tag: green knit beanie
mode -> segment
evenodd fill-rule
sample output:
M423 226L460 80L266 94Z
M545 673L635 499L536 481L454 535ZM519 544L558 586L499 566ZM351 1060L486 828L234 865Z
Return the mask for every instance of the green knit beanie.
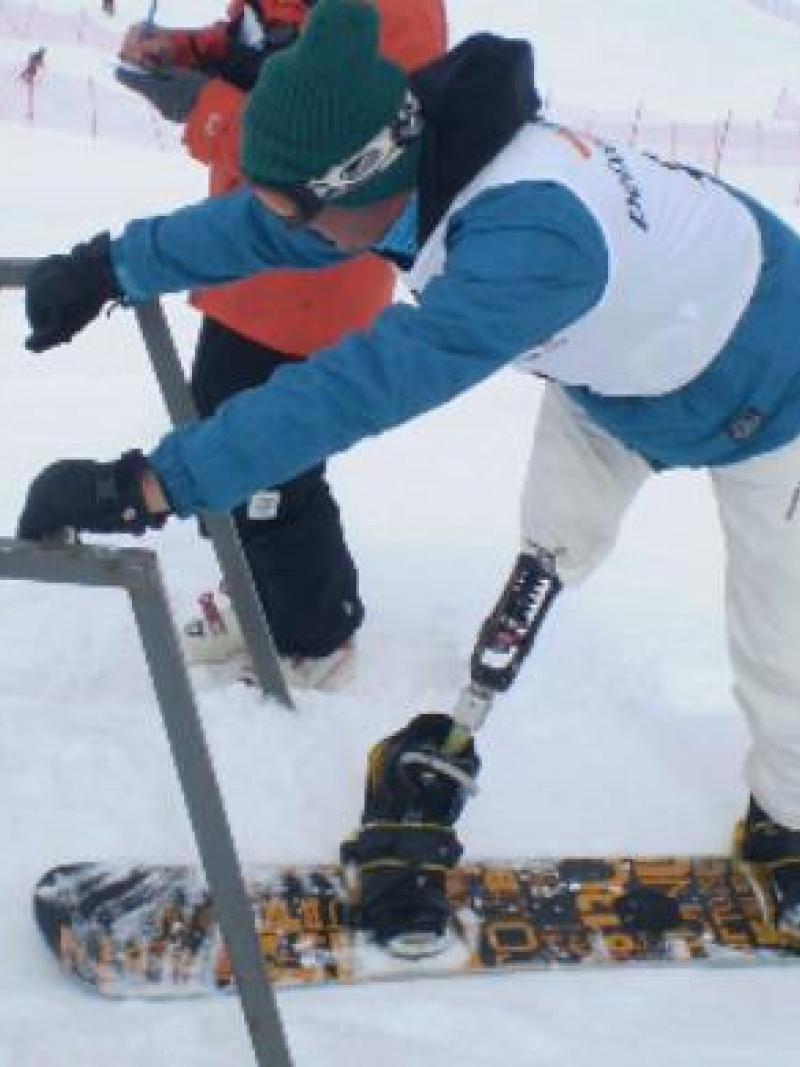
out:
M329 168L348 159L395 119L404 101L408 86L404 71L380 55L380 16L370 0L320 0L296 44L270 57L263 66L244 113L241 153L242 172L256 185L278 189L321 178ZM387 170L334 202L353 207L373 203L412 189L416 185L421 141L417 137Z

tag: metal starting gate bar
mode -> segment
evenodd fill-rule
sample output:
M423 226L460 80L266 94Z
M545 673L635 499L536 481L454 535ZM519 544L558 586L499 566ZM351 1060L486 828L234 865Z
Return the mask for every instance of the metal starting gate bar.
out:
M203 524L212 542L223 579L252 660L254 673L264 694L275 698L287 708L294 707L280 664L276 648L233 521L229 516L216 513L204 513ZM180 426L197 420L197 413L163 309L158 300L135 307L135 313L152 366L173 425ZM0 287L21 288L37 260L20 258L0 258Z
M169 606L155 553L140 549L110 549L86 546L50 547L0 537L0 580L6 579L124 589L129 596L175 764L220 927L230 955L232 969L258 1067L293 1067L276 1000L265 969L253 916L234 843Z

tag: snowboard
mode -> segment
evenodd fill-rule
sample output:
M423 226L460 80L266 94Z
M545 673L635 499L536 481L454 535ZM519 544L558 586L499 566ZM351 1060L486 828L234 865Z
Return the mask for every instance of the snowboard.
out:
M498 974L555 968L617 967L640 964L745 966L800 963L800 943L790 944L770 926L764 894L752 872L725 856L537 859L466 864L450 872L447 885L452 914L449 942L438 956L417 961L392 957L357 928L341 871L337 866L251 867L244 872L258 934L272 982L278 987L353 983L420 977ZM202 873L189 866L117 866L89 863L54 868L39 881L34 893L35 920L46 941L67 972L109 997L185 997L229 991L234 981Z

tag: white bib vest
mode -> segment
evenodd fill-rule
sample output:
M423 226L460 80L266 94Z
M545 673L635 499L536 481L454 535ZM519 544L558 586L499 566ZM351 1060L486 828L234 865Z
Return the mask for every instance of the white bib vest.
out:
M521 368L607 396L655 396L678 389L704 371L728 340L752 296L762 263L762 248L757 223L744 205L719 185L645 156L543 123L526 125L508 146L460 194L422 249L407 279L412 290L420 291L445 268L445 241L451 217L485 191L522 182L549 182L564 186L580 200L597 222L607 244L608 282L601 300L578 320L540 346L516 355Z

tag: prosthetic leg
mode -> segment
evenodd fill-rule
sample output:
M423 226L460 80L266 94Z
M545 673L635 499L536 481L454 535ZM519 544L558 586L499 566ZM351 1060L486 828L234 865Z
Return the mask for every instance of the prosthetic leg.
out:
M505 692L512 684L534 642L534 638L561 585L550 555L521 553L497 603L481 627L470 661L470 677L450 715L425 714L415 717L406 727L375 745L369 755L364 809L360 829L342 845L341 855L361 927L392 954L418 958L440 953L448 944L447 872L456 866L463 850L453 827L469 797L477 792L476 780L480 765L473 737L487 717L496 695Z

